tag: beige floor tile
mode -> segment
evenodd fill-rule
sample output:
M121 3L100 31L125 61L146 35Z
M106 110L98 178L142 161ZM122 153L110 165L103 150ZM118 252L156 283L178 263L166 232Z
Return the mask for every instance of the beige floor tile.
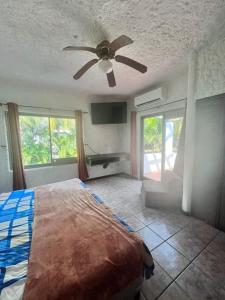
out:
M210 241L217 235L219 231L215 228L203 222L198 220L195 220L193 221L185 227L185 231L191 232L191 233L196 235L198 237L204 242L208 243Z
M177 277L179 273L185 269L188 265L189 264L189 260L187 259L181 254L168 244L165 241L164 243L160 245L152 251L153 258L157 261L164 270L173 278Z
M150 229L147 227L145 227L137 232L143 239L145 243L149 249L150 250L154 249L155 248L160 245L163 241L161 238Z
M217 285L225 288L225 255L223 256L218 255L216 252L214 253L209 252L208 250L204 250L194 261L193 263L196 265L213 280L214 280L216 284L219 284Z
M154 276L152 276L149 280L145 280L141 288L142 292L147 300L153 300L161 294L169 285L170 284L172 280L166 272L156 263L155 265Z
M161 300L191 300L191 299L176 283L172 283L158 299Z
M225 290L221 288L218 288L212 280L196 266L192 264L177 278L176 282L181 288L187 292L191 299L196 300L221 300L225 299Z
M172 236L177 232L181 229L180 228L174 225L169 224L166 222L160 221L158 221L153 223L147 226L156 233L165 240Z
M206 245L202 240L195 235L189 232L182 230L176 234L168 240L167 241L168 243L180 252L187 258L191 260L195 258L203 249Z
M179 213L172 213L168 215L165 219L166 222L171 225L174 226L181 228L183 228L188 225L191 221L192 219L190 217L183 215L185 214Z
M210 244L208 245L207 250L215 254L216 252L217 256L224 257L225 257L225 234L224 232L220 232Z

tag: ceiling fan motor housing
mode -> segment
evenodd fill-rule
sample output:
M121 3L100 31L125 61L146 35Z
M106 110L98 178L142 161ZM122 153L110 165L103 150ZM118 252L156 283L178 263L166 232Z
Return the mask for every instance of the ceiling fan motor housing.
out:
M108 46L110 45L109 41L105 40L103 41L99 44L98 44L96 48L96 52L97 56L101 59L113 59L115 56L115 51L111 48Z

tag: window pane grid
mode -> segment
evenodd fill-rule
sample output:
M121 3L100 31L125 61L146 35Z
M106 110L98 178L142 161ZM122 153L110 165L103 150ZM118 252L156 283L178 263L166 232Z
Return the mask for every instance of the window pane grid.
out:
M50 123L52 142L52 156L54 160L59 159L65 158L76 157L76 140L75 123L74 119L60 118L50 118Z
M20 124L22 148L23 163L25 167L29 167L54 165L68 163L75 163L77 154L76 149L76 128L75 119L66 117L39 116L35 115L20 115Z

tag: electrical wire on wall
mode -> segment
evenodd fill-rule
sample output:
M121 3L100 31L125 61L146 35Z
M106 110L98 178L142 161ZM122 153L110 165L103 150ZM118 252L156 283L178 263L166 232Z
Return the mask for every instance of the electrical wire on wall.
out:
M88 148L90 149L88 150L91 150L94 154L98 155L101 153L99 153L94 150L93 149L90 145L89 147L89 144L85 143L84 146Z
M85 126L86 122L85 124L84 119L83 117L83 133L84 143L84 147L87 148L93 153L97 155L101 154L97 152L87 143L86 143L85 139L86 141L85 132Z

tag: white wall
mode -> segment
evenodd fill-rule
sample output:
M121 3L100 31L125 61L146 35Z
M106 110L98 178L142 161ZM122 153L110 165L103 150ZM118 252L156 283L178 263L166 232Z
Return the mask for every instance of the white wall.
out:
M166 89L167 89L167 100L166 98L167 103L172 102L183 99L186 99L187 95L187 90L188 74L187 70L180 73L175 77L174 76L171 80L164 84Z
M220 94L225 93L225 32L219 38L207 43L203 48L198 51L197 62L197 68L196 73L197 71L196 94L196 99L198 99Z
M217 186L215 177L210 184L207 176L205 176L202 172L201 179L195 177L206 168L211 169L211 174L216 173L216 164L212 165L210 161L205 160L203 165L200 168L198 164L203 161L197 158L199 154L201 158L206 158L204 154L210 153L210 146L206 144L206 142L202 140L203 145L198 145L198 147L192 147L202 138L203 130L199 131L202 132L197 141L195 136L199 129L198 128L199 124L204 121L209 122L207 123L209 135L211 128L217 128L216 132L214 134L222 140L223 136L217 123L219 117L208 120L203 120L203 116L200 112L197 117L195 113L196 107L196 100L200 98L202 102L207 101L206 97L212 97L212 112L213 110L213 100L216 106L216 96L225 93L225 31L220 31L219 35L214 35L213 39L209 40L202 48L192 54L189 61L189 73L190 75L188 85L189 97L188 95L186 118L186 134L185 153L184 178L183 182L184 186L183 202L182 205L186 212L190 212L195 213L196 216L206 220L213 224L213 219L215 215L216 200L217 196L215 192L215 186ZM202 146L206 148L204 153L197 153ZM191 189L194 183L194 190ZM211 201L211 206L207 204ZM200 122L199 117L203 121ZM215 169L211 168L215 165ZM217 146L215 143L215 149ZM209 192L210 187L211 191Z
M214 96L207 99L197 101L196 114L196 135L194 144L195 146L195 159L193 172L192 176L193 180L192 207L192 213L196 216L213 225L215 225L218 208L222 192L222 184L224 180L223 174L224 170L225 140L225 96L221 97L216 97Z
M38 86L17 81L13 82L0 78L0 102L15 102L21 105L27 105L37 107L43 107L52 108L50 111L45 109L37 110L43 113L53 113L66 115L71 113L62 110L72 110L79 109L88 113L84 115L84 133L85 143L89 144L91 148L98 153L128 152L127 142L124 141L124 134L126 135L128 124L123 124L113 125L109 124L105 125L92 125L90 115L90 103L95 101L120 101L120 99L99 97L91 98L73 94L72 90L62 90L58 88ZM77 165L65 165L61 166L44 167L24 170L28 187L36 186L41 184L54 182L73 178L78 176ZM0 192L12 190L12 173L9 168L8 153L6 148L0 146ZM90 178L117 173L123 171L123 167L124 163L112 163L104 170L102 166L88 167ZM0 145L7 146L7 138L4 117L4 111L0 110ZM86 148L86 154L94 154L87 146ZM30 110L26 108L27 112Z
M220 33L219 37L215 37L213 40L208 41L197 53L195 70L196 78L195 93L193 101L196 107L196 103L198 108L196 119L196 125L194 135L197 134L197 138L193 136L193 144L195 145L194 162L194 168L191 174L194 188L191 195L191 202L192 212L196 216L214 225L217 211L218 194L222 194L220 188L222 177L222 169L220 168L223 163L224 151L223 153L224 139L224 102L224 96L221 96L219 102L217 95L225 94L225 31ZM201 99L200 101L196 102L197 99ZM210 100L206 97L211 97Z

